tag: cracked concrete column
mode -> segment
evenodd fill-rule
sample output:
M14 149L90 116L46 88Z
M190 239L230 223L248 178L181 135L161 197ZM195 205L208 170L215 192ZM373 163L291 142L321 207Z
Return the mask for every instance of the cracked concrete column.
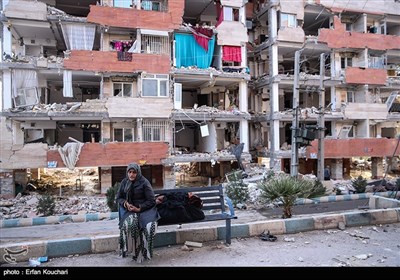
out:
M248 112L248 97L247 99L248 94L247 81L243 80L239 83L239 110L242 112ZM240 137L240 142L244 143L243 153L244 152L249 152L249 135L248 120L241 120L240 123L240 133L239 131Z
M341 159L336 159L331 162L332 163L330 167L331 169L331 178L335 180L342 180L343 178L343 160Z
M379 178L383 178L384 173L383 158L381 157L371 157L371 172L372 178L378 179Z

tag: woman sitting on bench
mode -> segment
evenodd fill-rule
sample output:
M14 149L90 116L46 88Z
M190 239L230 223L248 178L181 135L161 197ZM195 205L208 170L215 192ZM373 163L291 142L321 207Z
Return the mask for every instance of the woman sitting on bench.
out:
M134 260L138 262L151 259L153 254L153 242L156 232L159 215L156 208L156 204L154 192L150 183L141 173L140 165L132 163L127 166L127 176L121 182L117 195L116 200L119 206L120 250L124 258L128 252L132 252Z

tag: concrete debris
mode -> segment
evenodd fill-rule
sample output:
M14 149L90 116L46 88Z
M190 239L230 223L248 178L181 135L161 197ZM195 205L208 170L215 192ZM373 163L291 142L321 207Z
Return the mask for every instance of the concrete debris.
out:
M354 256L355 258L361 260L365 260L369 258L370 256L370 254L361 254Z
M293 238L285 237L284 240L286 242L295 242L295 239Z
M379 231L376 226L375 226L370 229L377 232L379 232Z
M72 215L76 214L99 213L107 213L111 211L107 205L105 196L94 196L86 197L72 196L74 197L64 198L56 197L55 215ZM37 207L40 196L39 194L32 194L34 195L29 195L7 200L0 200L0 204L5 205L0 207L0 219L30 218L38 216L37 214Z
M350 266L352 265L348 262L340 260L336 258L333 258L331 259L339 263L340 266Z
M200 248L202 247L202 243L198 242L189 241L185 241L185 243L184 243L186 246L190 246Z
M341 221L338 223L338 228L341 230L345 230L345 223Z
M355 232L353 233L349 233L350 236L363 239L368 239L371 237L365 236L364 236Z
M187 245L183 245L181 248L182 251L193 251L193 248L189 248Z

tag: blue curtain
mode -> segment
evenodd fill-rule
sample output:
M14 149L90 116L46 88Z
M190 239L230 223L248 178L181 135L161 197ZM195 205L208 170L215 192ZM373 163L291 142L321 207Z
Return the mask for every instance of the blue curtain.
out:
M176 67L181 67L196 66L199 68L207 68L211 66L214 50L215 37L213 36L211 40L209 40L208 45L208 52L198 44L192 34L175 34L176 46Z

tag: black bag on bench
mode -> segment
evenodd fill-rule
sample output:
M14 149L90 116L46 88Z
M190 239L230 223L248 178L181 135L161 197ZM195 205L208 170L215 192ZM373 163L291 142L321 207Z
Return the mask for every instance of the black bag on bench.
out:
M205 218L204 212L201 210L202 204L201 198L196 195L190 193L182 192L177 191L169 193L161 194L157 196L157 208L161 218L157 221L159 225L173 224L186 223L198 220L201 220Z

